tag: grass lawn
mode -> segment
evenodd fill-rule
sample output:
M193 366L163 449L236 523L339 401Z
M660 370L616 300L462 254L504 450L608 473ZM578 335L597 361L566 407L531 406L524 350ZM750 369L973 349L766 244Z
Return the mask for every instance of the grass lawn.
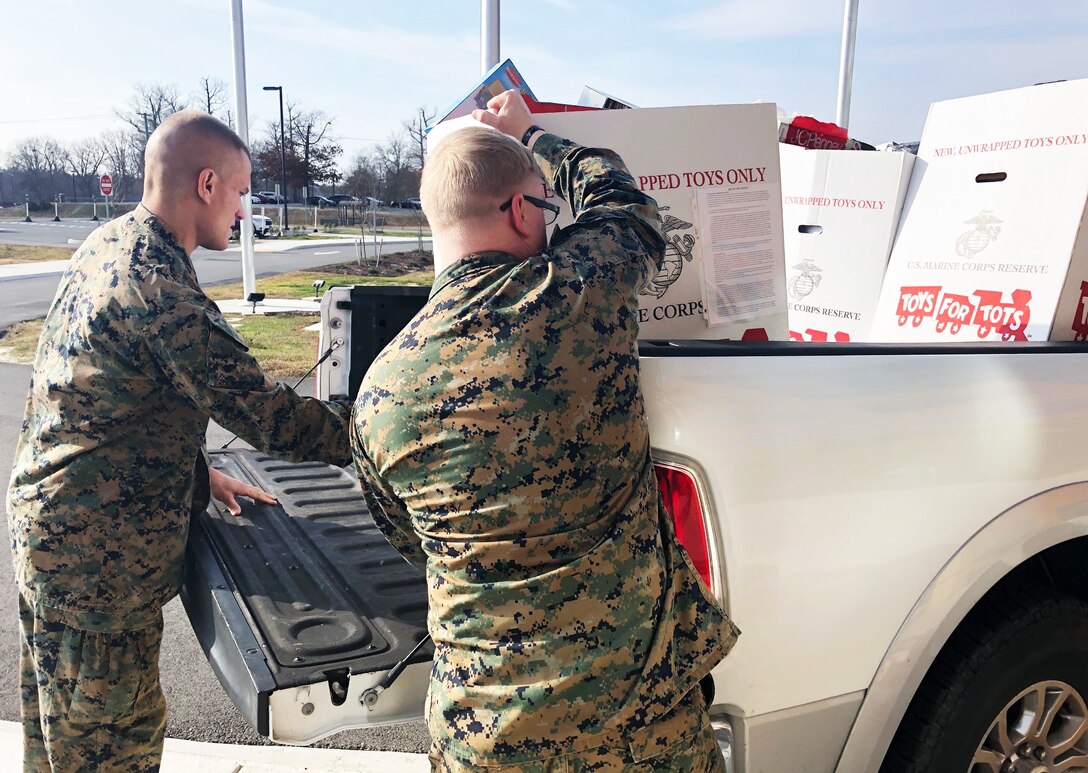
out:
M377 285L429 285L433 283L433 272L421 271L394 277L377 276L355 277L341 273L314 271L301 271L264 278L258 278L257 283L257 290L266 294L270 298L297 298L314 297L313 281L324 280L326 284L321 289L322 293L332 286L360 284ZM205 287L206 294L215 301L242 298L243 286L241 282Z
M294 314L290 315L262 315L227 317L250 347L250 351L273 379L293 382L303 375L316 361L319 336L318 331L306 331L305 328L319 321L319 314ZM32 364L43 321L34 320L13 325L0 336L0 362Z
M6 244L0 244L0 265L30 262L65 260L69 259L74 252L75 248Z
M12 325L4 331L0 331L0 362L27 364L32 363L41 329L43 320L33 320Z
M227 318L250 347L250 351L272 378L293 383L316 363L319 333L305 328L319 322L319 314L300 313L265 315L231 315ZM317 279L325 279L323 291L334 285L369 284L385 285L396 284L430 285L433 281L433 271L419 271L399 276L353 276L345 272L355 268L354 262L338 273L331 271L301 271L259 279L257 289L270 297L285 298L313 297L313 283ZM43 320L34 320L17 324L0 333L0 362L32 364ZM242 297L242 283L234 283L205 288L207 295L215 301Z
M228 320L250 347L250 351L270 377L293 383L316 363L319 332L304 330L319 321L319 314L273 315L250 315L228 316Z

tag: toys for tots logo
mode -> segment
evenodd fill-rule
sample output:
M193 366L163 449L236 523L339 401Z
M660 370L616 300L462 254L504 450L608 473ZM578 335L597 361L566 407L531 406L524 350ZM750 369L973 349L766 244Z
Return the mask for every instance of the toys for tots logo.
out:
M943 286L902 286L897 312L899 325L904 326L909 322L914 327L920 327L925 320L933 320L936 332L956 335L965 326L975 326L977 338L984 339L997 332L1004 341L1027 341L1026 329L1030 319L1031 291L1019 289L1012 291L1007 302L1002 291L976 290L970 296L944 291Z

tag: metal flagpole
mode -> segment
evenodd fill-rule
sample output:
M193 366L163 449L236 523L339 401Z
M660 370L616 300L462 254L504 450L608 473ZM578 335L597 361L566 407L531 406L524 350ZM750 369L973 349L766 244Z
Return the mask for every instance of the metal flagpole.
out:
M856 40L859 0L845 0L845 5L840 63L836 118L836 123L844 129L848 129L850 110L855 46Z
M235 105L237 118L236 132L248 147L248 118L246 84L242 0L232 0L232 13ZM240 225L240 236L242 251L242 265L243 299L248 298L255 290L254 247L254 234L252 222L252 198L245 195L243 203L245 216Z
M481 75L485 74L500 62L500 0L481 0Z

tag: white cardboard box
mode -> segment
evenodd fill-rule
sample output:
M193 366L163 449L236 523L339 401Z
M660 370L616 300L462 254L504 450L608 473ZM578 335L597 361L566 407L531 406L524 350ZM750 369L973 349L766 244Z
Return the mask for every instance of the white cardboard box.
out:
M909 153L832 150L807 150L790 144L780 145L783 200L783 214L790 340L804 341L867 341L915 156Z
M536 114L533 120L544 129L587 146L611 148L621 156L641 188L656 199L661 208L668 245L663 267L640 302L640 337L644 339L787 339L776 106L770 103ZM427 137L430 148L454 130L476 124L470 117L437 124ZM712 214L704 212L706 239L700 238L695 202L697 191L711 191ZM731 282L736 278L738 288L755 288L720 301L713 282ZM706 298L716 302L713 311L731 316L732 322L708 327ZM754 260L765 269L757 282L752 280ZM571 217L565 206L558 225L570 225ZM704 278L710 276L710 292L704 292ZM731 219L729 228L710 228ZM758 304L746 301L763 292ZM732 264L749 266L733 273ZM747 198L747 206L735 203Z
M1085 300L1088 284L1088 79L1030 87L932 104L870 336L872 341L1082 340L1088 332Z

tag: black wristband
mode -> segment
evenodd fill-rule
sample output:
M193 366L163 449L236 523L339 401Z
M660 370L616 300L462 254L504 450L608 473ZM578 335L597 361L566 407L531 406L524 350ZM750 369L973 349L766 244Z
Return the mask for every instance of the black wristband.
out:
M539 131L544 131L540 126L533 124L524 132L520 140L522 144L528 147L530 141L534 134Z

